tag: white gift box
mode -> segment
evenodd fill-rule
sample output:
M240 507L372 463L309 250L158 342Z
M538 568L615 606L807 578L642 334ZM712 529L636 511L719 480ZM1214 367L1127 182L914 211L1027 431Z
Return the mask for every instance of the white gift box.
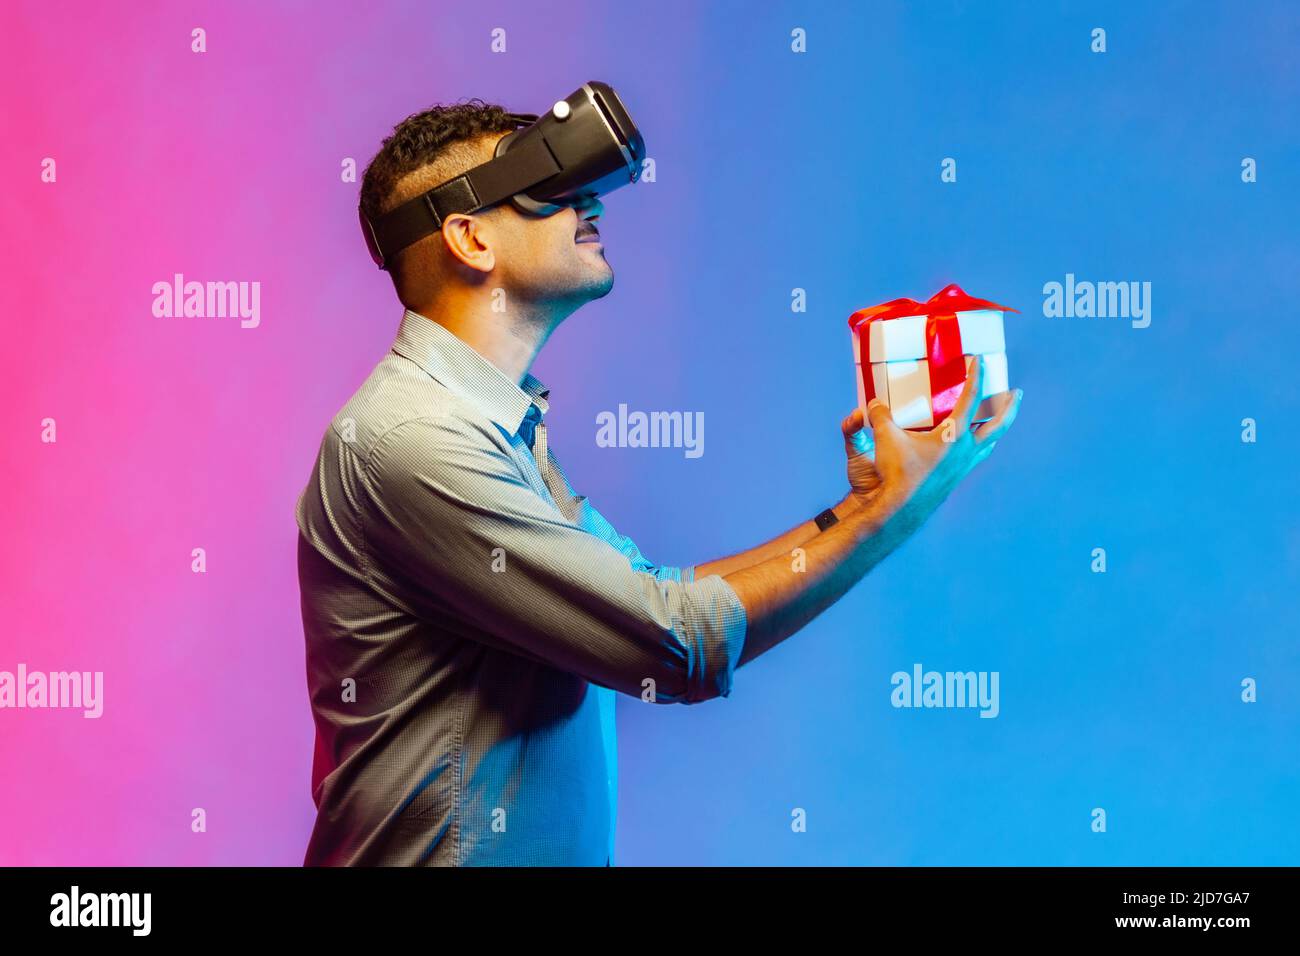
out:
M931 400L932 393L926 339L927 314L869 321L865 330L867 342L866 373L870 375L876 396L888 406L895 421L901 428L928 429L935 425ZM975 421L985 421L993 417L994 410L988 397L1008 389L1009 383L1002 310L980 309L956 312L963 355L983 355L985 363L985 374ZM857 328L852 335L859 403L864 415L869 398L865 386L861 337Z

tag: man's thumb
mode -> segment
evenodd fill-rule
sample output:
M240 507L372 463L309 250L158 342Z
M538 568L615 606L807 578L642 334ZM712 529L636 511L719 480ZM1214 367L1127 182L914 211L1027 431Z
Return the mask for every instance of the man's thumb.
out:
M889 407L878 399L872 399L867 406L866 415L868 423L874 432L884 428L895 427Z

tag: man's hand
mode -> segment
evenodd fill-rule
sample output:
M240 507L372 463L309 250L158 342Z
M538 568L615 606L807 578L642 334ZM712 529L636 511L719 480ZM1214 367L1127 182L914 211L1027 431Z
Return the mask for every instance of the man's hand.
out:
M971 468L986 456L1014 420L1020 401L1020 391L998 395L994 419L976 428L971 427L983 378L982 361L968 362L966 382L950 421L928 433L909 433L895 425L885 405L874 401L866 410L873 436L861 435L862 413L849 416L843 423L852 493L847 497L859 506L836 511L840 521L799 543L800 560L792 563L790 554L774 554L759 562L721 573L741 601L747 616L746 640L740 659L742 665L771 649L834 603L923 523Z
M869 439L860 429L862 416L858 411L844 420L843 426L849 458L849 478L853 492L861 504L876 509L881 519L900 518L906 528L917 528L942 503L966 474L989 454L1000 437L1010 428L1018 413L1022 394L1019 389L992 397L996 412L990 421L971 427L984 377L984 361L978 355L969 359L965 385L948 422L928 432L908 432L895 424L887 406L875 399L868 406L867 417L872 433Z
M949 420L929 433L910 433L896 426L886 405L875 401L866 409L872 436L862 434L862 413L856 413L843 420L851 492L836 510L839 521L816 534L803 527L774 542L762 560L730 568L712 563L704 569L721 575L738 597L746 612L746 639L739 661L743 665L774 647L839 599L925 521L970 469L987 455L1016 418L1021 397L1019 390L994 396L995 416L987 423L971 428L984 375L982 360L968 361L966 384ZM798 560L793 560L788 547L798 550Z

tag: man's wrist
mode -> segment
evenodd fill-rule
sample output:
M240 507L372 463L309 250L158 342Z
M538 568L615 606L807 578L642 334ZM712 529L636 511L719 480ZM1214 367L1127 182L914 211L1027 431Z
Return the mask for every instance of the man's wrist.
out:
M824 532L839 522L840 518L835 512L833 508L828 508L823 511L814 517L813 522L820 532Z
M851 491L831 508L838 519L842 520L849 515L863 507L863 503L856 494Z
M838 502L816 515L812 520L820 532L824 532L831 527L855 514L867 506L857 495L850 491Z
M903 503L896 501L894 496L885 493L884 489L877 489L874 493L867 495L851 491L833 509L841 522L845 521L854 526L855 533L863 533L870 536L880 533L890 524Z

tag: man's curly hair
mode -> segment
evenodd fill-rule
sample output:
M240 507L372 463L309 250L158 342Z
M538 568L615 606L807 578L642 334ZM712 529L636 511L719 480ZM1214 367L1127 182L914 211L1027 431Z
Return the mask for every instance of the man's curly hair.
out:
M504 107L473 99L462 103L436 106L409 116L399 123L384 141L364 172L360 194L360 206L372 221L412 196L400 196L395 193L398 183L413 172L443 160L457 158L458 147L486 135L510 132L518 125L508 118ZM464 169L474 165L474 158L466 151ZM424 188L431 188L439 183L429 182Z

